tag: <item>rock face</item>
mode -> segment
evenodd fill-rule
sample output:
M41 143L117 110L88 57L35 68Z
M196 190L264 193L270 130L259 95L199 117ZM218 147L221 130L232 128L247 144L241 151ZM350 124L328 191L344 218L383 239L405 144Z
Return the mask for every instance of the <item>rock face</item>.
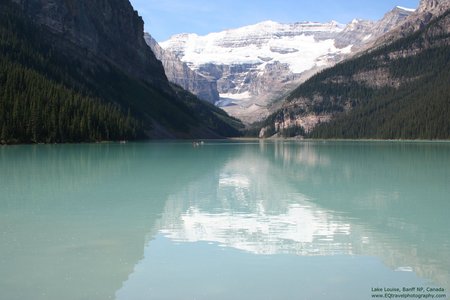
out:
M378 22L355 20L346 26L335 22L324 23L304 22L289 24L282 24L270 21L240 28L201 36L194 34L179 34L160 44L162 48L172 53L194 70L216 80L221 100L218 104L231 114L248 123L261 120L278 107L277 99L282 99L284 95L322 69L329 67L351 56L367 44L394 27L412 13L412 10L396 8Z
M368 44L366 48L374 48L377 46L386 44L391 42L401 37L404 37L412 33L425 27L429 23L437 16L443 14L446 10L450 8L450 0L421 0L418 9L412 13L410 17L404 19L397 27L386 34L379 37L372 42Z
M220 109L202 101L190 93L170 83L166 76L162 63L157 59L144 39L143 22L128 0L8 0L7 2L21 9L21 15L42 32L43 50L39 49L45 58L55 56L55 60L49 59L54 65L47 65L43 67L42 75L76 90L82 91L102 103L116 107L126 116L134 117L142 126L142 138L221 138L225 136L239 136L240 122L230 117ZM57 72L56 76L50 72Z
M343 30L343 26L334 22L324 24L307 22L291 24L281 24L270 21L254 25L204 36L199 36L195 34L182 34L160 44L164 49L171 52L188 65L192 69L216 80L218 91L222 99L218 104L230 113L249 123L260 119L269 114L268 106L273 99L282 96L283 92L289 91L285 87L289 84L296 85L302 77L302 73L311 69L328 65L335 55L344 55L350 49L334 47L333 37Z
M150 51L143 38L143 22L141 18L128 1L120 0L99 1L85 0L47 0L43 1L37 0L12 0L22 6L25 12L29 15L38 23L45 26L51 31L59 36L63 36L72 44L66 47L68 51L75 45L88 50L89 56L105 59L130 75L158 85L168 90L168 85L162 65Z
M162 62L166 75L170 81L176 84L198 96L201 99L214 104L219 100L219 94L217 88L217 82L213 79L192 70L172 53L161 48L155 39L149 34L145 32L144 37L147 44L151 48L157 59Z
M426 12L430 12L436 9L439 9L446 5L448 8L449 4L449 1L447 0L421 0L418 11L420 13Z

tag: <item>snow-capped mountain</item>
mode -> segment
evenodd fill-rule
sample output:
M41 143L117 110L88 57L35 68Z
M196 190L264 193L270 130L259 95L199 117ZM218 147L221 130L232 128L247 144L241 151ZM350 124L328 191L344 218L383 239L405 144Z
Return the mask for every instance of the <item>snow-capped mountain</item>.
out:
M318 54L324 54L340 51L334 46L333 39L335 34L341 32L344 26L332 21L328 24L312 23L282 24L271 21L267 21L258 24L232 30L209 34L205 36L199 36L195 34L183 34L175 36L169 41L161 43L162 47L174 53L194 69L199 69L202 65L209 64L241 65L245 64L256 65L259 70L264 70L265 66L275 60L289 65L293 72L300 73L311 68L315 64ZM299 60L299 52L301 52L303 59Z
M191 68L204 75L215 78L217 82L218 91L222 99L218 104L226 109L231 114L248 122L256 121L267 115L269 111L267 107L269 102L294 88L303 78L302 74L312 69L318 69L326 67L337 61L336 57L343 57L351 52L351 45L339 48L335 46L335 36L344 30L345 26L334 22L324 24L308 22L291 24L282 24L271 21L267 21L258 24L201 36L194 34L183 34L175 36L168 41L161 43L161 47L173 53Z
M450 27L450 0L422 0L418 9L414 11L406 11L412 13L391 30L385 30L389 22L398 23L395 12L405 12L403 8L397 8L385 17L385 21L375 25L372 32L386 32L361 48L367 50L347 60L338 66L327 69L300 86L287 96L281 108L263 122L264 126L260 132L260 137L270 137L275 135L290 136L310 136L315 138L428 139L448 139L446 107L448 100L449 41Z
M215 104L223 107L227 112L249 123L262 119L278 106L276 101L303 81L322 69L329 67L350 56L362 45L377 38L382 30L372 30L381 24L387 24L387 29L395 25L412 12L408 9L395 8L391 13L398 18L390 17L391 23L384 20L377 22L355 20L347 25L340 24L334 21L328 23L302 22L291 24L284 24L268 21L240 28L213 33L203 36L195 34L179 34L160 44L164 50L169 51L195 71L217 81L217 88L222 100Z

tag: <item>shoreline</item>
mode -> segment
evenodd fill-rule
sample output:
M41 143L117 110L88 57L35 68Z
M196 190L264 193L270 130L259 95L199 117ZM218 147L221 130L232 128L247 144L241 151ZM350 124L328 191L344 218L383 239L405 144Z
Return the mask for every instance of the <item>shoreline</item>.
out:
M122 141L112 141L90 142L78 142L56 143L0 143L0 147L15 146L26 146L49 145L94 145L117 144L123 145L130 143L145 143L166 142L189 143L197 141L211 142L218 141L227 142L225 141L236 142L243 142L248 141L257 142L303 142L307 143L312 142L321 142L325 143L330 142L370 142L375 143L380 142L397 143L401 142L406 143L450 143L450 139L446 140L408 139L310 139L288 138L264 138L266 139L247 137L232 137L234 138L212 139L152 139L144 140Z

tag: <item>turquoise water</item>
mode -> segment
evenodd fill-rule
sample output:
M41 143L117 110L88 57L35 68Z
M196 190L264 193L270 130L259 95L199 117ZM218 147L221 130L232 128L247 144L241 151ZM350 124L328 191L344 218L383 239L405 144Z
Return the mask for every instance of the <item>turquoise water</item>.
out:
M374 288L432 287L445 289L444 295L450 292L450 143L376 142L207 142L202 146L193 148L192 143L166 143L10 146L0 148L0 299L47 299L174 299L372 299Z

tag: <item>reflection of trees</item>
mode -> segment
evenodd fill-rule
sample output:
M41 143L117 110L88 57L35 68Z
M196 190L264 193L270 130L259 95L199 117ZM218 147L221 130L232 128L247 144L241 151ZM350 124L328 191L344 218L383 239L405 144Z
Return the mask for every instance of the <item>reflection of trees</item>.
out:
M450 205L445 201L449 191L447 184L450 167L447 156L448 146L439 144L361 143L276 143L265 143L244 149L212 177L191 182L186 189L169 197L161 222L161 230L175 240L198 241L213 241L221 244L256 253L294 253L302 255L348 253L381 257L391 269L406 270L412 268L418 275L449 287L450 253L447 213ZM214 192L204 193L205 187L213 187ZM433 194L433 199L427 199L426 194Z
M390 268L410 267L419 275L449 288L450 250L448 214L450 204L447 200L450 193L448 144L344 143L288 143L237 145L210 145L194 148L187 144L161 144L26 146L0 148L0 189L2 193L0 204L0 254L0 274L8 274L0 280L0 290L5 291L1 285L16 286L17 294L3 297L10 299L25 298L28 291L37 300L45 291L49 297L69 299L77 295L80 288L91 298L100 299L112 297L142 257L144 245L160 230L178 240L209 240L255 253L294 253L300 255L356 254L381 257ZM23 281L41 287L41 291L19 287ZM50 282L62 283L58 288L51 288Z
M366 235L372 237L372 242L358 253L379 256L392 268L409 266L419 275L425 278L430 278L445 286L450 288L450 241L448 232L449 224L448 213L450 209L448 198L450 191L450 159L448 155L450 148L449 143L391 143L387 142L363 143L314 143L317 157L329 156L331 164L317 164L308 167L304 164L293 163L282 171L290 175L285 179L300 189L320 206L343 214L353 219L352 224L361 226ZM296 170L306 168L309 176L298 177ZM327 192L332 190L332 198ZM285 158L280 158L285 163Z
M211 148L193 149L189 145L171 144L103 144L99 145L59 145L19 146L0 148L0 189L2 193L0 204L0 254L0 289L4 299L95 299L113 299L115 293L132 272L135 265L142 257L145 244L156 232L155 221L163 209L170 192L178 192L198 177L220 168L228 156L219 155Z
M275 158L275 165L281 160L284 166L279 172L287 175L285 179L289 185L294 186L323 208L338 212L350 218L353 229L361 228L361 234L370 238L367 243L354 243L355 253L382 257L386 264L395 269L402 267L411 267L419 276L432 279L446 287L450 287L450 241L448 232L450 204L447 197L450 193L450 159L448 155L450 148L449 143L396 143L384 142L352 143L317 142L304 144L300 147L288 144L276 144L270 156ZM310 153L311 149L316 154L308 156L315 158L308 163L300 162L296 157L302 157L301 152ZM286 155L277 155L277 153L289 153Z

